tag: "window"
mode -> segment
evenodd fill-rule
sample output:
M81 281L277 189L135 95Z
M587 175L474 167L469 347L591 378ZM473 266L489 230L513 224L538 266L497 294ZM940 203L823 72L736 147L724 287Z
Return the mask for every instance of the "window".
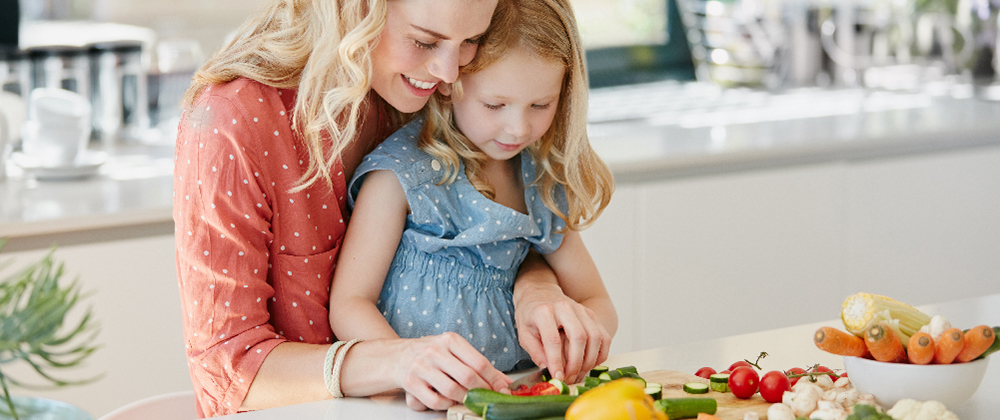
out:
M586 53L591 86L596 87L672 79L688 80L695 79L690 53L674 0L570 0L576 15Z

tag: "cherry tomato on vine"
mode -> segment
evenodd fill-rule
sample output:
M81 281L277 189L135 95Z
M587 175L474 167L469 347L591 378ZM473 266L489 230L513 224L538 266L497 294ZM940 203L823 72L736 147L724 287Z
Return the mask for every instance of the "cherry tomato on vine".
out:
M710 375L717 373L713 368L709 367L701 367L695 374L695 375L703 378L708 379L710 378Z
M738 366L730 375L728 381L729 390L738 398L745 399L752 397L758 390L760 380L758 375L752 367L746 366Z
M818 372L826 373L830 376L833 381L835 381L840 377L829 368L825 366L819 365L812 372L820 373Z
M735 371L736 368L741 366L752 367L752 365L748 362L744 360L742 360L735 362L729 366L728 370L733 371Z
M780 371L769 371L761 378L759 386L759 391L763 399L770 403L776 403L781 402L784 392L791 390L791 383L786 374Z
M803 374L807 373L805 370L799 367L794 367L784 372L787 376ZM790 384L792 387L796 384L801 377L796 377L792 378L789 378Z

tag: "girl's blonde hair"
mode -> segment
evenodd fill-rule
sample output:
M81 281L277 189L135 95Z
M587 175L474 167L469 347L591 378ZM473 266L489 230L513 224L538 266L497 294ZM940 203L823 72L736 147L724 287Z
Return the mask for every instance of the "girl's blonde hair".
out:
M570 229L579 230L589 226L607 206L614 188L614 182L610 170L590 146L586 131L588 88L584 58L574 15L568 0L513 0L498 5L489 35L480 45L476 58L462 70L462 75L476 73L501 59L512 49L521 48L541 58L562 63L566 70L555 116L549 130L529 148L539 169L535 183L546 206L565 221ZM426 109L427 117L418 142L421 148L445 163L446 170L444 182L454 182L460 163L464 163L469 181L487 197L494 198L494 190L480 174L487 156L476 149L458 129L454 121L450 98L435 93ZM563 214L556 205L555 188L558 183L565 186L569 214ZM461 99L460 81L453 88L453 100Z
M309 157L307 169L292 191L300 191L323 179L332 188L331 170L342 152L357 135L365 106L379 106L387 111L395 127L399 127L407 117L381 101L368 103L372 72L371 53L387 20L387 0L279 0L240 26L236 36L219 51L195 74L192 85L185 94L184 104L190 107L205 88L241 77L246 77L275 88L298 89L292 117L292 127L304 140Z

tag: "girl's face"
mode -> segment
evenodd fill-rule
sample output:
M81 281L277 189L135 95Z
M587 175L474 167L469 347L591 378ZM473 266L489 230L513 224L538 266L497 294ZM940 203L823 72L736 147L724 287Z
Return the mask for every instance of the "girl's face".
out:
M454 116L458 129L481 151L494 160L507 160L517 155L524 149L536 141L549 129L557 108L565 71L563 65L557 61L540 58L516 47L503 58L479 72L462 77L463 96L454 106Z
M411 113L421 109L441 83L451 83L456 80L460 67L469 63L475 55L478 41L488 28L498 0L389 0L387 6L388 10L387 21L372 55L372 88L393 107L404 113Z

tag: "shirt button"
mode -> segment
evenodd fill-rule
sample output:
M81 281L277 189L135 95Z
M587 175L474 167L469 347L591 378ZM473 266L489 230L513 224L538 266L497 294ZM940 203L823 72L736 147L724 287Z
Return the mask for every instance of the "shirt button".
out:
M431 166L434 171L438 171L442 168L441 167L440 163L436 160L432 160L431 162Z

